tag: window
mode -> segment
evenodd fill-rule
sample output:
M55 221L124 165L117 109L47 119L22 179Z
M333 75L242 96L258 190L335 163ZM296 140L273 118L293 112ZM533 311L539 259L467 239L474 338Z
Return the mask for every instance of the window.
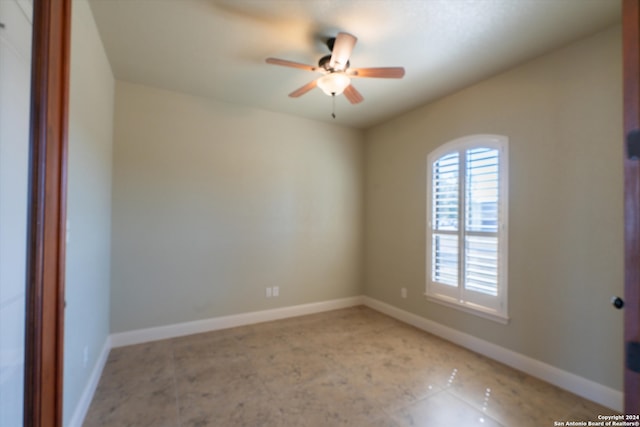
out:
M426 295L430 300L506 323L507 319L507 225L508 141L506 137L495 135L475 135L448 142L428 155L427 196L427 278Z

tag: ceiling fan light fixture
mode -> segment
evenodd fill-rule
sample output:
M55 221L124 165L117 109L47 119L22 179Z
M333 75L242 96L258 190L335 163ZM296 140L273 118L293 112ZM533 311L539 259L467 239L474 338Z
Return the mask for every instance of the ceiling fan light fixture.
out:
M339 95L343 93L346 88L350 85L350 78L343 72L334 72L325 75L317 80L317 85L324 93L330 96Z

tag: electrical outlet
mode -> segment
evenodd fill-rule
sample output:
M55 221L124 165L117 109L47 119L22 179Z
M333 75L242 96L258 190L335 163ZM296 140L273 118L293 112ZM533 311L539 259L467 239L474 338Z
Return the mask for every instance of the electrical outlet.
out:
M267 287L266 290L266 298L271 298L272 296L272 289L271 287Z
M272 296L274 297L278 297L279 295L279 286L274 286L272 292Z
M88 346L85 346L83 352L83 367L87 367L89 355Z
M407 298L407 289L403 287L402 289L401 287L401 297L403 298Z

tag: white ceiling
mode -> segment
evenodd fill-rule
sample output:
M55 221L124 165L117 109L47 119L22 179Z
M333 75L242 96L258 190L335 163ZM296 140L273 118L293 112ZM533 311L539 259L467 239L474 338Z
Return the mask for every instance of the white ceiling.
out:
M620 22L620 1L616 0L91 0L92 9L114 73L117 79L213 98L218 100L360 128L368 127L457 90L524 61ZM351 106L343 96L336 99L336 119L331 118L332 99L316 88L300 98L289 98L287 94L317 77L313 72L265 64L265 57L275 57L316 65L319 58L329 53L323 40L345 30L359 38L350 60L352 67L405 66L405 79L357 79L352 82L365 98L361 104Z

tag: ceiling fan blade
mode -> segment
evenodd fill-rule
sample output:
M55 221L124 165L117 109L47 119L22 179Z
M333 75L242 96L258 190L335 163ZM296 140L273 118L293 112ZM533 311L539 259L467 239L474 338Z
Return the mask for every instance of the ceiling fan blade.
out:
M363 101L364 99L361 94L357 91L353 85L349 85L344 91L343 93L347 99L351 104L357 104Z
M270 64L283 66L301 69L309 71L317 71L318 69L317 67L309 65L291 61L275 58L266 58L266 62Z
M332 53L329 65L333 70L345 70L353 49L357 41L356 37L348 33L340 32L337 36L333 45Z
M374 68L361 68L349 69L348 73L350 77L369 78L401 78L405 75L405 71L403 67L378 67Z
M311 90L317 86L317 79L310 82L294 91L289 94L289 97L293 97L293 98L302 96L303 95Z

